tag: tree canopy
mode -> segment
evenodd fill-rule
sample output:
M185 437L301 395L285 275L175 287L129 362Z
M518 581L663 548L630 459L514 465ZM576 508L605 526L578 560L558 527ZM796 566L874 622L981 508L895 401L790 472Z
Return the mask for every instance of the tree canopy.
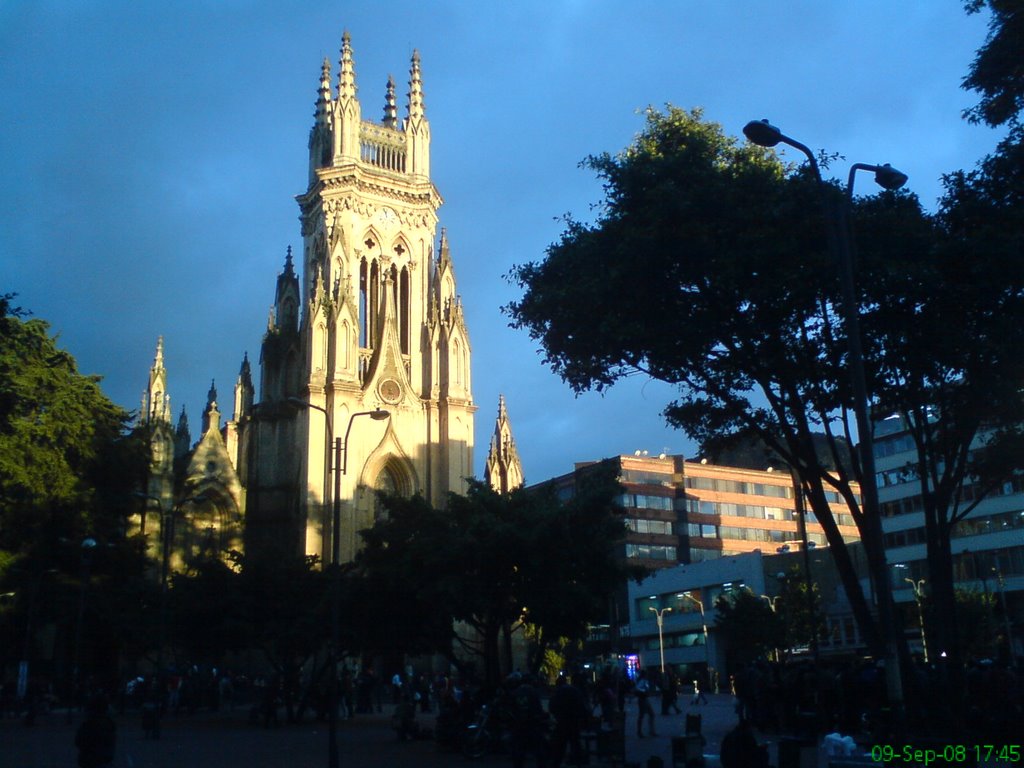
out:
M647 109L645 128L624 152L589 157L583 164L603 179L604 199L591 225L569 218L560 240L549 246L545 260L516 266L511 276L525 292L505 309L515 327L526 329L541 345L547 362L576 392L606 387L636 371L678 386L679 398L665 410L668 420L705 445L737 433L758 439L797 471L814 513L824 529L856 618L869 645L880 654L880 637L831 512L825 491L838 492L861 530L869 532L854 482L869 483L856 453L847 335L840 302L838 270L829 252L821 201L840 206L843 192L835 181L819 185L806 169L784 165L773 152L733 139L699 111ZM940 485L947 501L956 496L981 454L971 448L983 434L1019 431L1022 268L1020 249L988 227L995 215L983 198L972 213L970 192L985 188L982 177L970 178L962 195L948 197L942 216L929 216L911 193L889 192L851 202L859 260L857 281L868 389L875 413L899 412L926 425L944 425L948 439L941 447L958 459L951 463L926 440L918 447L948 474ZM1004 269L986 272L985 261L964 256L987 246ZM816 431L824 432L828 455L821 456ZM865 545L882 546L865 534Z
M17 551L39 541L45 530L52 536L79 537L87 532L112 535L119 527L118 514L127 509L126 474L123 463L111 474L110 460L127 460L132 454L124 434L128 414L109 400L99 388L99 377L80 374L73 356L58 346L44 320L26 318L26 313L12 305L13 295L0 296L0 549Z
M573 643L585 638L589 624L602 618L610 594L632 570L623 564L619 550L626 531L615 500L620 490L612 472L599 468L580 484L573 498L562 504L550 488L518 489L502 495L480 482L471 481L466 495L450 495L445 510L435 510L421 497L382 496L388 515L363 533L366 544L357 561L358 570L374 590L403 595L401 615L391 617L400 624L383 628L405 652L442 651L455 658L452 643L481 660L486 680L495 684L501 671L500 635L525 621L533 626L533 666L538 667L546 649L564 638ZM452 619L472 627L472 636L453 632ZM416 633L400 632L398 627L417 626Z

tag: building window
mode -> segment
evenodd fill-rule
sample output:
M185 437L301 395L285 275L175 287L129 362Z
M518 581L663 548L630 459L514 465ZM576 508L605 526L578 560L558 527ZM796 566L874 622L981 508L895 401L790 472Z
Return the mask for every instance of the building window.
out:
M627 519L626 523L628 529L636 533L645 534L670 535L674 533L672 523L668 521L641 519Z
M644 544L626 543L626 554L627 558L673 561L677 559L677 547L664 545Z

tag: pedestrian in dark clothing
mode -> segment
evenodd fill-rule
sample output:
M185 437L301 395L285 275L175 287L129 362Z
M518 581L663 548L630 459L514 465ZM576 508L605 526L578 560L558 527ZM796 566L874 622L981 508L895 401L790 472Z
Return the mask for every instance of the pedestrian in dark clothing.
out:
M512 754L514 768L524 768L527 755L533 755L537 768L547 768L547 760L545 736L546 715L541 704L540 695L530 675L525 675L518 686L512 690L510 703L511 717L511 739L510 750Z
M116 743L116 725L108 713L108 707L106 699L102 697L95 697L88 703L86 719L79 727L76 733L75 744L78 750L78 767L83 768L106 768L113 765Z
M567 747L570 751L570 759L573 766L580 766L584 763L581 741L581 733L590 714L588 710L583 692L575 685L570 685L565 677L559 677L554 692L549 700L548 711L555 721L552 739L552 768L559 768L564 758Z
M661 713L664 717L670 714L670 710L674 710L677 715L681 713L678 703L678 693L679 689L678 680L674 674L670 672L663 684L661 699Z
M649 732L651 736L656 736L654 725L654 712L649 697L653 691L650 683L648 679L646 670L639 672L639 676L635 688L635 694L638 706L637 729L637 736L643 738L642 727L644 719L647 716L649 724Z

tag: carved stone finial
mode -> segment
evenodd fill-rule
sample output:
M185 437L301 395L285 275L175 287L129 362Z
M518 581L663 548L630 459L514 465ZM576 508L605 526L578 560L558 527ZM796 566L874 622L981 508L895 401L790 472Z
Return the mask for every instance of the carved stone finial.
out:
M356 94L354 61L352 48L350 42L350 37L347 30L343 33L342 42L338 90L338 96L339 100L346 100L350 98L355 98Z
M408 110L409 114L409 120L414 121L424 117L425 111L422 89L422 85L420 69L420 58L418 50L414 50L412 57L409 86L410 86Z
M395 95L395 85L393 77L389 74L386 86L386 96L384 108L384 112L383 125L392 129L396 128L398 123L397 116L397 109Z
M322 63L318 92L316 116L319 120L326 120L327 106L330 101L331 92L330 75L331 66L329 60L326 56Z

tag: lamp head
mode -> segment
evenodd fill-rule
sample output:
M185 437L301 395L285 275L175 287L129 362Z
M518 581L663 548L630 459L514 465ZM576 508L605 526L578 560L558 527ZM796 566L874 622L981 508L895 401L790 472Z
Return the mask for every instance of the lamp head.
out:
M880 166L875 166L875 182L884 189L891 191L899 189L907 183L908 176L887 163Z
M764 147L775 147L782 139L782 131L769 123L767 119L747 122L742 131L748 140L757 145Z
M286 402L290 404L299 408L306 409L310 408L309 402L300 399L296 397L286 397Z
M389 411L379 408L370 413L371 419L381 421L390 418L391 414Z

